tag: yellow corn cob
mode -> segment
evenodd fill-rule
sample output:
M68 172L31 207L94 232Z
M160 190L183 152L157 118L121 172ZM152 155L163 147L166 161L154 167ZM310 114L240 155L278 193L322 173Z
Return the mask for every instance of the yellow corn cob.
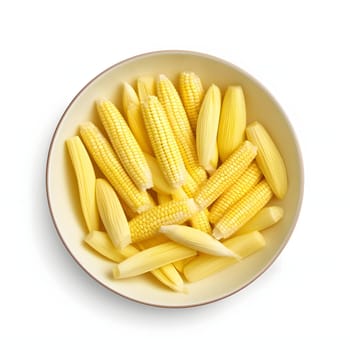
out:
M153 185L151 172L146 161L143 153L127 124L123 117L113 103L105 98L97 102L97 108L100 119L108 135L112 145L118 157L124 168L137 187L142 191L151 188Z
M156 93L155 80L153 76L140 76L137 80L137 89L139 98L141 102L142 102L147 99L149 95L155 95Z
M97 230L99 229L99 216L96 202L95 191L95 186L96 178L93 166L89 156L79 136L75 136L68 139L66 143L69 154L75 173L77 181L81 207L84 218L88 231Z
M123 106L124 112L126 116L128 124L135 138L143 152L145 152L149 154L153 154L153 151L151 145L145 126L142 114L140 102L138 97L135 91L130 84L124 82L123 97Z
M264 179L260 183L255 186L239 201L229 209L221 219L217 223L213 230L213 236L217 239L221 239L230 237L232 235L241 227L246 223L264 207L269 201L272 198L273 194L270 187Z
M172 262L196 255L196 251L173 242L168 242L149 248L138 253L116 265L112 272L115 279L133 277L172 263Z
M260 211L250 220L237 231L236 230L235 236L248 233L254 231L261 231L273 225L282 219L284 212L283 208L276 206L264 207L261 211Z
M131 209L137 212L141 212L149 209L154 205L151 198L147 192L139 191L129 177L120 163L109 143L96 126L91 122L86 122L80 125L80 134L84 143L92 157L102 172L120 196Z
M101 219L108 234L113 244L117 248L122 249L131 243L130 229L129 228L128 222L121 204L113 188L106 180L102 179L96 179L96 199L99 212Z
M212 233L212 229L208 218L209 214L207 209L203 209L205 210L202 210L193 216L191 217L190 222L192 227L208 234L210 234Z
M108 236L105 232L97 231L92 231L85 237L85 242L95 250L102 255L115 262L120 262L127 258L132 256L139 252L139 250L133 246L129 245L121 250L114 247L111 241ZM150 272L158 279L158 280L168 287L175 291L181 292L185 291L184 283L180 275L176 271L174 267L165 266Z
M187 172L186 177L184 184L182 185L182 189L188 197L193 197L197 190L198 190L199 186L189 174Z
M256 159L257 163L275 195L278 199L282 199L286 195L288 184L286 168L282 157L271 137L263 126L257 122L253 122L247 126L246 131L247 138L258 148L258 151Z
M169 238L169 239L189 248L193 249L197 251L217 256L225 256L234 257L240 260L240 257L236 254L227 248L221 243L217 240L211 236L197 229L182 225L168 225L160 227L159 232L163 234Z
M179 80L179 90L182 100L185 109L192 129L193 133L196 133L198 114L204 94L204 90L200 78L193 72L185 71L180 73Z
M160 101L165 111L178 146L188 172L198 184L206 180L206 174L203 168L199 165L194 134L193 134L183 105L180 97L176 89L170 80L164 75L160 75L157 81L157 93Z
M158 163L168 183L175 188L181 187L185 180L185 173L186 169L177 144L168 120L165 112L157 97L155 96L149 96L147 100L144 101L142 108L147 132L149 136L155 156L156 156Z
M248 141L246 141L241 144L239 148L231 154L231 155L198 190L194 197L195 200L201 208L206 208L211 204L232 185L236 182L238 178L242 175L256 156L256 147Z
M221 271L239 261L237 259L233 258L211 256L204 254L200 254L194 258L184 266L183 272L186 278L190 282L195 282L207 277L217 272ZM238 254L243 258L245 258L265 247L266 243L265 238L258 232L256 231L242 236L234 237L223 242L225 246Z
M200 165L209 172L213 172L212 160L215 159L217 148L217 133L218 129L221 105L221 94L220 90L216 85L212 84L207 91L202 102L198 117L196 132L196 143L198 156Z
M223 163L232 153L245 139L246 117L246 109L244 96L242 86L229 86L226 91L223 99L220 117L218 133L218 146L220 159Z
M139 251L138 249L131 245L126 246L124 249L119 249L115 247L106 232L96 231L92 231L85 237L84 241L97 252L111 260L117 262L122 262L125 258L133 255Z
M230 207L243 197L247 192L261 180L262 174L256 163L252 163L248 168L230 188L225 192L215 201L210 210L209 219L211 223L216 224Z
M142 213L130 221L129 224L132 242L138 242L152 237L156 235L161 225L180 224L191 218L198 210L198 208L193 199L185 199L178 201L173 200L167 203L152 208L146 212Z
M144 153L145 158L151 171L153 180L153 190L157 192L158 194L169 195L170 195L178 190L174 188L174 187L170 185L168 181L166 179L162 171L156 158L146 153Z

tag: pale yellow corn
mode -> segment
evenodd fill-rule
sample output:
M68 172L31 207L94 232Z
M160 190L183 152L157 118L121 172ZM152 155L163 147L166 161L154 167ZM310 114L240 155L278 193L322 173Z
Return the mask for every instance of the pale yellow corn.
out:
M172 285L176 286L176 291L187 293L187 289L184 284L183 278L181 276L179 272L175 267L173 263L162 266L158 269L168 278Z
M177 201L175 200L157 206L139 215L130 221L129 224L132 242L138 242L156 236L161 225L180 224L191 218L198 211L198 207L195 203L193 199L186 199Z
M230 208L218 222L213 230L213 236L217 239L226 239L232 235L255 215L269 202L273 195L271 188L265 180L263 180L252 188L243 198Z
M180 290L185 292L185 288L183 280L179 273L173 264L169 264L163 266L158 269L163 272L171 282L173 284L177 286L179 292ZM165 236L161 234L157 234L157 235L151 238L138 243L137 244L138 247L142 250L144 250L164 243L169 242L169 239Z
M92 231L85 237L84 241L91 247L100 254L109 259L116 262L122 262L125 258L133 255L139 251L138 249L131 245L126 246L124 249L119 249L114 246L111 240L106 232L96 231Z
M218 130L221 106L221 94L220 90L216 85L212 84L207 91L203 99L199 113L198 118L196 132L196 145L200 165L209 172L213 173L213 161L216 157L217 147L217 134Z
M128 124L135 138L143 152L145 152L149 154L153 154L153 151L151 145L145 126L142 113L139 99L135 91L131 85L127 83L124 83L123 96L123 106L124 112L126 116Z
M96 202L95 187L96 178L94 169L88 153L79 136L73 136L66 141L68 152L73 166L77 181L81 207L83 215L88 231L97 230L99 229L99 216Z
M158 194L169 195L170 195L178 190L171 186L165 177L162 171L156 158L146 153L144 153L145 158L151 171L153 180L153 190L157 192Z
M146 75L144 76L140 76L137 80L137 89L139 98L141 102L142 102L147 99L149 95L155 95L156 91L155 80L153 76Z
M174 291L183 293L187 293L188 291L184 284L184 282L182 278L179 273L177 274L176 283L172 282L171 278L172 279L174 279L174 274L170 274L170 279L169 276L168 266L172 266L170 265L172 264L161 267L161 268L150 271L151 274L155 277L163 284ZM173 270L173 266L171 269ZM177 271L176 268L175 271Z
M154 153L165 178L172 187L177 188L181 186L185 181L186 171L184 163L174 135L164 110L161 104L156 96L149 96L147 100L145 100L142 106L146 129L150 139Z
M244 141L231 155L214 173L198 190L194 197L195 200L201 208L206 208L211 204L223 193L238 180L238 179L245 171L256 156L256 147L248 141Z
M248 168L230 188L226 191L215 201L210 210L209 219L211 223L216 224L221 218L229 208L242 198L247 192L262 179L262 173L254 161Z
M138 253L116 265L113 270L113 275L116 279L132 277L136 276L172 263L173 262L193 256L197 254L195 250L182 246L174 242L168 242L149 248Z
M179 273L183 273L185 265L191 261L191 260L195 259L195 257L192 257L188 258L174 262L173 264L176 269Z
M245 139L246 117L246 110L244 94L241 86L229 86L226 91L223 99L220 117L218 133L218 146L220 161L225 161L232 153Z
M232 258L211 256L204 254L200 254L194 258L184 266L183 272L186 279L190 282L196 282L224 269L238 262L238 259ZM234 237L223 242L226 247L240 255L243 259L260 250L265 247L266 243L265 238L258 232L256 231L242 236Z
M284 212L283 208L276 206L269 206L271 207L266 207L261 210L251 219L237 231L236 230L235 236L248 233L254 231L262 231L266 229L275 224L283 218Z
M135 138L122 115L113 103L106 99L102 99L96 103L99 116L102 123L107 133L113 147L118 157L124 168L137 187L142 191L150 188L153 186L152 175L142 151Z
M288 186L287 173L284 161L276 145L267 131L259 122L253 122L247 126L246 131L247 138L255 145L257 146L258 150L256 161L275 195L278 199L282 199L286 194Z
M217 256L225 256L234 257L240 260L240 257L236 254L227 248L220 242L211 236L206 233L201 231L194 228L183 225L168 225L160 227L159 232L163 234L171 240L189 248L193 249L197 251Z
M126 246L123 250L115 248L107 234L107 233L99 231L93 231L88 234L84 240L91 247L96 251L107 258L111 260L116 262L120 262L134 255L140 250L131 245ZM151 272L159 281L174 291L183 292L185 291L184 283L181 277L177 272L174 267L165 266L158 269L151 271Z
M185 71L180 73L179 78L179 89L180 95L190 123L193 133L196 133L198 115L201 104L204 94L204 90L199 76L193 72Z
M101 171L114 188L118 194L133 211L140 212L145 211L154 205L151 198L147 192L139 191L135 185L131 180L120 163L110 144L96 126L91 122L86 122L80 125L80 134L83 141L91 156L94 160Z
M131 243L131 238L130 231L127 219L122 206L119 200L117 195L112 187L106 180L102 179L96 179L96 199L99 212L101 219L108 234L113 244L117 248L122 249Z
M176 89L170 80L164 75L160 75L156 83L158 97L165 111L178 146L188 172L198 184L206 180L206 174L203 168L199 164L196 148L195 138L190 125L183 105L180 97Z

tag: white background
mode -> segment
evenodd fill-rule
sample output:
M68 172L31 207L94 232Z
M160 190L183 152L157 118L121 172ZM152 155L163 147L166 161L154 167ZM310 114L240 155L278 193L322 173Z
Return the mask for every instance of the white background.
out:
M168 349L201 348L272 349L320 348L349 349L350 277L349 180L350 57L349 48L350 19L346 1L179 1L44 1L1 1L0 11L1 181L0 316L0 349L50 349L79 348L84 349L135 348ZM54 128L68 103L87 82L101 71L119 61L140 53L165 49L185 49L208 53L232 62L256 77L279 101L290 118L299 139L305 165L305 196L300 218L290 242L272 267L252 285L233 296L209 305L195 308L173 310L150 307L126 300L106 290L85 274L66 251L56 233L49 214L45 191L45 171L47 151Z

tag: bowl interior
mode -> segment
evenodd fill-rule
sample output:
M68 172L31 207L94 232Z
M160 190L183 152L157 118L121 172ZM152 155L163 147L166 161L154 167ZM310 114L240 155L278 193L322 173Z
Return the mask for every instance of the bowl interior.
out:
M120 63L106 70L88 84L76 97L68 107L57 128L53 138L48 158L47 177L48 198L52 215L58 232L67 248L80 265L99 282L117 293L140 302L154 305L170 307L186 307L210 302L227 296L247 285L263 272L275 259L288 241L298 217L303 193L303 180L302 163L297 141L291 126L285 114L273 97L254 79L233 65L219 59L199 53L176 51L166 51L147 54L135 57ZM244 90L246 100L248 122L258 120L265 126L272 136L281 152L286 164L289 182L288 192L283 201L273 201L284 208L285 214L283 220L264 232L268 245L260 252L225 270L197 283L188 284L189 294L181 294L170 291L161 285L149 274L132 279L116 281L111 278L111 269L113 263L101 258L86 246L83 242L86 230L79 203L75 176L65 146L65 139L77 134L78 126L83 121L92 120L98 123L94 103L96 99L104 96L112 100L122 111L121 100L122 82L126 81L133 84L138 76L147 74L156 75L163 72L176 83L177 74L185 69L196 72L201 78L205 89L213 82L223 90L230 84L240 84Z

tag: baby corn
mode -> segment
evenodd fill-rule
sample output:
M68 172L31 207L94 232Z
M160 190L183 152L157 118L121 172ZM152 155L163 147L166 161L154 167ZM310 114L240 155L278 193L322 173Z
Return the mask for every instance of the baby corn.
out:
M185 71L180 73L179 78L179 90L181 98L189 120L192 130L195 135L196 132L198 115L202 100L204 95L204 90L200 78L193 72Z
M272 197L273 193L271 189L265 180L263 180L255 186L239 201L229 209L219 221L216 225L213 230L213 236L217 239L224 239L229 237L232 235L262 209L269 201Z
M157 81L157 93L160 101L165 111L178 146L186 168L189 173L198 184L206 180L206 174L203 168L199 164L196 148L195 138L193 134L183 105L180 97L172 82L164 75L160 75Z
M232 153L245 139L246 117L246 109L244 96L242 86L229 86L226 91L223 99L218 130L218 147L220 159L223 163Z
M257 146L258 150L256 161L275 195L279 199L283 199L287 191L288 184L286 168L282 157L271 137L263 126L257 122L253 122L247 126L246 131L247 138L255 145Z
M112 242L116 248L122 249L131 243L131 239L129 227L128 222L121 204L114 190L111 186L106 180L102 179L96 179L96 197L98 208L100 215L101 219L108 234Z
M210 210L209 218L210 222L214 224L218 222L228 209L230 207L243 197L247 192L261 180L262 174L260 170L257 165L253 162L248 168L230 188L226 191L215 201Z
M186 170L182 157L165 112L157 97L155 96L149 96L147 100L145 100L142 106L146 129L150 139L154 153L158 161L158 163L166 179L172 187L177 188L181 186L185 182Z
M218 129L221 105L221 93L219 88L214 84L210 86L205 95L199 112L196 131L196 146L200 165L211 174L216 169L213 169L212 160L216 158L217 146L217 133Z
M92 122L86 122L80 125L80 134L83 141L90 154L102 172L120 196L131 209L137 212L141 212L150 208L154 205L151 198L147 192L139 191L129 177L120 163L108 141L99 130Z
M174 242L167 242L162 244L149 248L138 253L116 265L112 272L115 279L126 278L136 276L169 264L178 260L181 260L198 254L195 250L182 246Z
M198 190L194 197L197 204L202 208L206 208L211 204L234 183L245 171L256 156L256 147L248 141L244 141L241 145L214 173Z
M224 245L214 238L206 233L196 229L187 226L181 225L168 225L166 226L161 226L158 232L162 233L170 239L180 244L192 249L205 253L212 255L219 256L223 256L234 257L237 259L241 258L236 254L224 246Z
M113 147L118 157L124 168L137 187L142 191L150 188L153 186L152 175L141 149L128 126L123 117L113 103L106 99L102 99L96 103L100 119L107 133Z
M68 139L66 143L69 154L75 173L77 181L81 206L86 225L89 232L95 230L99 230L99 216L96 202L95 189L96 178L94 169L88 153L79 136L75 136Z

